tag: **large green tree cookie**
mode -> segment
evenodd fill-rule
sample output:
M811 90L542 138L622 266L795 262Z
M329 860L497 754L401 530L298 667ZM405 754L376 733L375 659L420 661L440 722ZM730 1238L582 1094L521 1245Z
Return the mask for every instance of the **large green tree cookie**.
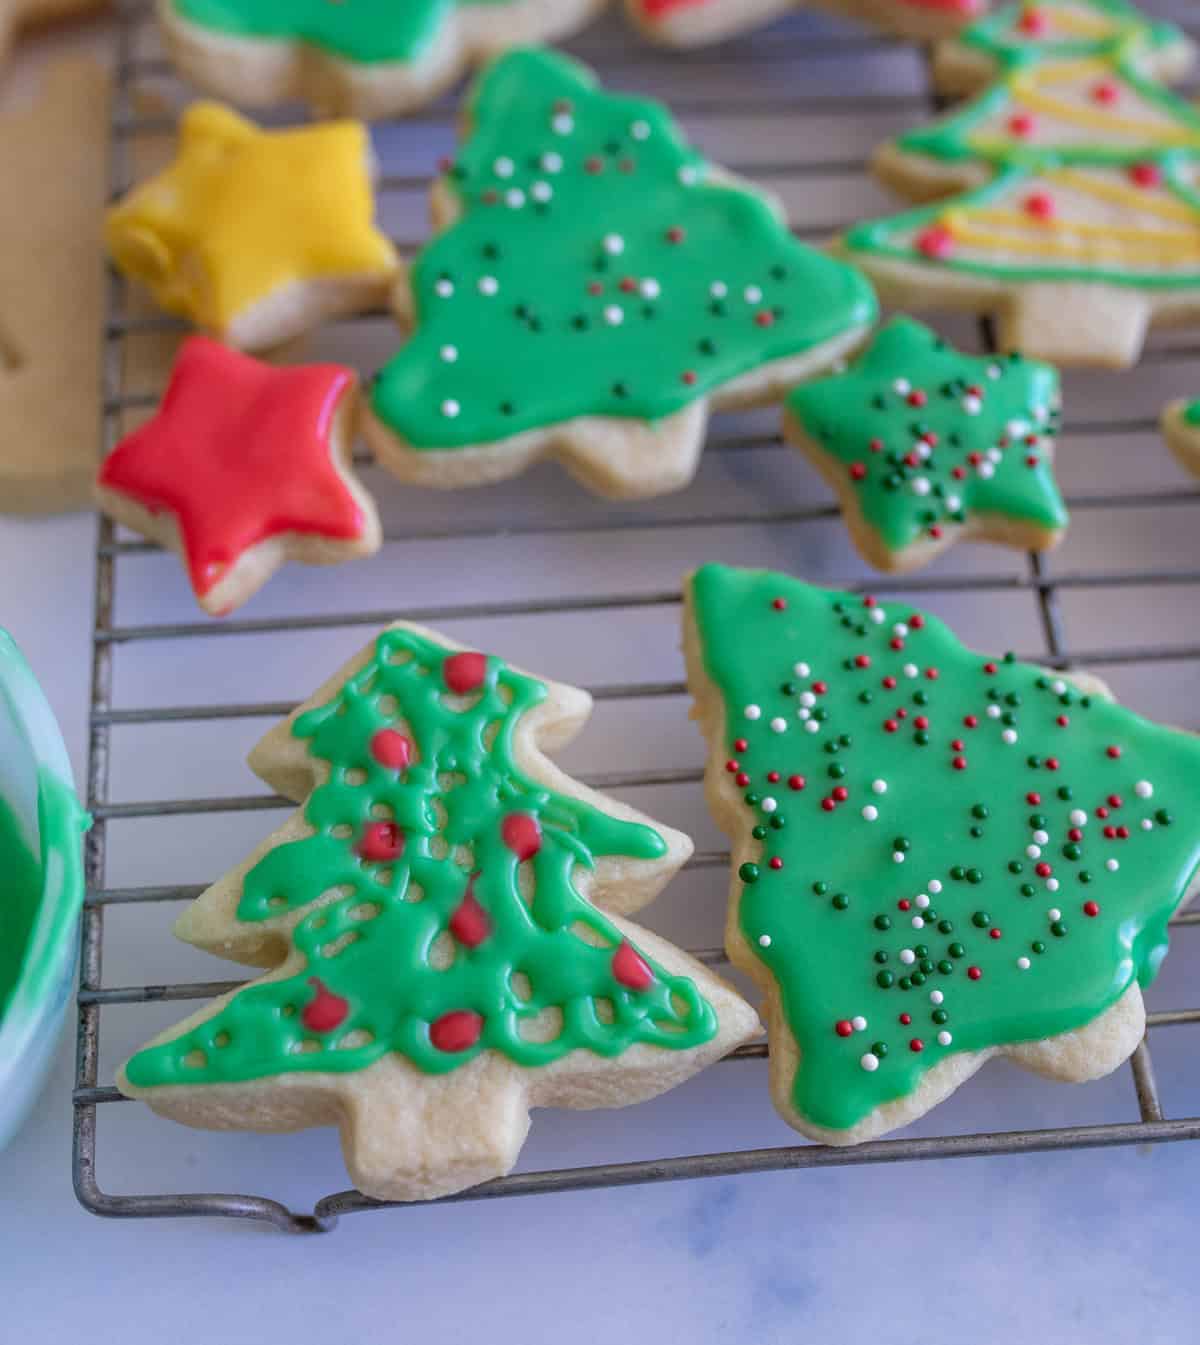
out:
M683 484L695 469L707 403L769 401L801 377L828 364L858 340L877 312L869 285L855 270L798 242L766 199L727 180L686 145L665 108L648 101L603 93L587 70L549 51L518 51L499 60L481 77L470 98L468 137L435 192L436 215L445 229L417 257L402 304L414 334L373 383L367 432L384 462L404 477L443 485L513 474L541 453L558 450L589 484L616 494L651 494Z
M1040 550L1055 544L1069 520L1053 473L1053 438L1058 428L1059 380L1054 368L1016 356L979 358L959 354L934 332L911 319L899 316L877 332L870 346L847 371L796 388L786 403L785 426L789 438L806 452L838 492L850 533L865 558L881 570L907 570L928 562L961 537L977 537Z
M648 1096L690 1074L754 1030L754 1017L733 994L678 950L594 906L629 911L649 900L691 850L684 838L570 782L540 755L537 738L559 743L588 713L584 694L538 681L482 654L458 651L418 628L392 627L264 741L252 759L269 782L305 804L247 864L205 893L179 924L183 938L275 970L208 1007L132 1057L119 1077L125 1091L184 1121L262 1129L318 1124L341 1113L348 1163L365 1190L404 1198L438 1193L507 1169L524 1135L530 1102L596 1106ZM434 1122L440 1118L467 1152L477 1125L483 1136L464 1173Z
M1152 723L1112 703L1097 682L967 650L942 623L903 602L821 590L786 576L709 565L689 582L686 641L690 678L710 745L709 794L733 843L735 869L727 944L732 958L765 986L771 1002L773 1091L784 1116L808 1133L843 1144L871 1137L923 1113L998 1050L1039 1071L1070 1080L1094 1077L1118 1065L1140 1040L1144 1019L1140 989L1152 980L1167 949L1167 920L1185 896L1200 859L1200 833L1191 810L1200 768L1200 741Z

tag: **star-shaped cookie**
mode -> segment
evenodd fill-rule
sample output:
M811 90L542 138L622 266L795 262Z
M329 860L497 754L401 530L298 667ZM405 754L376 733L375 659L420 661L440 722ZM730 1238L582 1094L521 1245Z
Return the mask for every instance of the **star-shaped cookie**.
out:
M1051 366L1013 356L973 357L960 354L932 331L909 317L897 317L878 331L869 347L847 371L797 388L785 404L785 435L805 453L839 495L848 531L865 560L883 571L907 571L928 563L957 540L976 538L1041 551L1058 542L1069 520L1053 472L1053 438L1058 426L1059 377Z
M369 141L363 125L348 121L266 132L218 103L192 103L182 118L177 157L162 173L132 190L107 216L106 234L109 250L122 271L145 284L163 308L186 318L232 346L253 351L275 346L331 317L383 304L398 267L393 244L376 228Z
M158 415L119 442L100 469L96 491L101 508L119 522L180 553L201 607L219 616L244 603L286 559L325 564L376 551L382 537L374 503L350 470L357 381L353 371L332 364L274 368L203 337L192 337L182 346Z
M199 87L243 106L270 106L298 100L308 101L320 115L396 116L426 103L459 78L467 66L485 61L514 45L556 41L573 33L606 6L608 0L385 0L353 0L348 4L329 0L160 0L159 14L175 64Z

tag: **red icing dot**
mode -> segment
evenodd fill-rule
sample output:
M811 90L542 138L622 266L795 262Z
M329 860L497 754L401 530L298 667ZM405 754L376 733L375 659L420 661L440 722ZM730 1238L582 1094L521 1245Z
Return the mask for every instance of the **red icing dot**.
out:
M899 707L895 713L896 717L901 720L907 718L909 711L904 707Z
M467 947L476 947L488 937L492 928L491 919L474 894L475 881L478 876L478 871L470 875L466 892L462 900L450 919L449 928L456 939Z
M740 763L735 759L726 760L725 769L728 773L735 774L740 768Z
M1115 808L1119 808L1123 805L1123 801L1120 795L1113 793L1108 796L1107 801L1110 807Z
M1024 459L1025 465L1029 468L1036 468L1039 464L1039 458L1035 455L1029 455Z
M993 662L988 661L983 666L984 674L993 675L997 672L997 665Z
M910 1024L912 1020L910 1014L906 1012L899 1014L899 1023L906 1026Z
M396 859L403 853L405 842L404 834L393 822L370 822L364 826L357 850L360 857L369 862L388 862Z
M773 326L775 321L775 315L769 310L759 310L754 317L755 324L763 328L767 328Z
M1044 220L1052 218L1055 213L1055 207L1053 199L1047 192L1033 192L1023 202L1025 212L1034 218Z
M503 819L501 833L504 844L522 861L532 858L541 848L541 830L537 819L533 815L524 813L510 813Z
M603 294L603 286L601 282L597 281L591 281L587 286L587 291L590 295L597 296Z
M832 796L836 802L844 802L850 796L847 787L839 785L833 789Z
M1050 864L1043 861L1036 865L1035 871L1038 876L1045 878L1051 876L1052 872L1052 868Z
M667 241L673 244L681 243L685 237L685 232L681 227L673 226L666 231L666 237Z
M1032 791L1026 794L1026 800L1029 804L1034 805L1040 804L1041 800L1041 794L1035 791Z
M964 468L960 466L955 466L952 470L952 476L956 479L960 480L965 478L966 472Z
M1158 186L1162 180L1162 173L1157 164L1150 162L1142 162L1131 165L1128 171L1130 179L1137 185L1146 188Z
M827 797L822 799L821 806L824 811L831 812L835 809L836 804L832 797Z
M897 903L898 908L902 911L908 911L911 907L911 901L906 898L902 898Z
M485 680L487 667L487 655L474 652L463 652L448 657L443 664L443 678L449 690L456 694L463 695L479 688Z
M1045 33L1048 27L1048 18L1041 10L1031 8L1024 11L1018 21L1017 26L1021 32L1031 36L1039 36Z
M1048 757L1045 762L1046 768L1051 771L1056 771L1059 769L1060 763L1058 759L1054 757Z
M897 636L892 638L889 642L891 648L896 651L901 651L905 648L903 639Z
M873 453L878 453L883 450L884 444L882 438L874 437L869 442L869 450Z
M784 862L780 856L774 856L769 861L769 867L775 870L779 870L783 868Z
M381 729L373 735L370 745L371 754L378 763L389 769L400 771L406 768L411 761L412 745L410 739L405 735L393 729Z
M1017 113L1008 119L1008 128L1015 137L1025 138L1032 134L1035 127L1034 117L1027 113Z
M584 166L586 172L593 175L598 174L603 170L603 160L597 156L589 156L585 161Z
M612 974L617 981L627 988L637 991L644 991L654 982L654 975L648 964L628 941L622 941L612 958Z
M989 937L994 940L998 940L1002 937L1002 933L1001 929L997 927L993 927L989 932Z
M897 731L899 726L896 720L890 719L884 721L883 727L886 732L893 733Z
M744 738L739 738L734 741L733 747L736 752L745 752L748 748L748 741Z
M774 770L769 771L766 778L769 783L777 783L780 778L780 772Z
M1130 833L1128 827L1124 825L1119 825L1116 830L1118 839L1127 839Z
M446 1053L458 1053L468 1049L477 1043L482 1033L483 1019L480 1014L469 1010L458 1010L445 1013L430 1025L430 1040L435 1048Z
M1111 759L1118 759L1121 755L1121 748L1116 745L1109 745L1106 749L1106 755Z
M960 752L964 750L965 745L962 739L954 739L951 743L952 750L956 752Z
M882 686L886 689L893 689L897 686L897 681L895 677L891 675L887 675L882 680Z
M1093 900L1089 900L1083 904L1083 910L1084 914L1090 917L1094 917L1098 915L1100 910L1099 904Z
M791 774L788 779L788 787L796 792L804 789L806 785L806 780L804 776L797 774Z
M1080 842L1083 838L1083 833L1081 829L1077 828L1071 828L1068 832L1068 839L1075 842Z
M852 1023L848 1020L839 1020L835 1025L835 1031L838 1036L843 1037L847 1037L851 1035L853 1031Z
M1093 86L1090 92L1093 101L1106 105L1111 104L1116 101L1119 96L1119 88L1115 82L1108 80L1102 80Z
M855 657L854 662L856 667L863 669L870 667L871 663L870 657L865 654L860 654Z
M867 470L866 465L860 462L855 462L850 465L849 471L850 475L853 480L862 480L867 474Z
M1109 811L1107 807L1101 805L1096 808L1096 816L1101 819L1109 817Z
M922 255L935 260L947 257L954 250L954 239L949 229L934 225L919 232L915 239L916 248Z
M924 1051L924 1044L922 1040L918 1038L912 1038L909 1044L911 1052L918 1053Z
M744 787L749 784L750 778L748 774L744 772L739 772L735 779L735 783L742 787Z
M927 395L922 389L915 389L908 394L907 399L908 405L919 408L925 405L927 401Z
M963 722L965 727L972 729L978 726L978 717L970 713L969 715L965 716Z
M1110 824L1106 824L1103 829L1103 835L1108 839L1115 839L1117 834L1115 825Z
M777 611L783 611L787 609L787 600L782 597L777 597L772 600L772 608Z
M921 613L917 612L910 615L907 625L908 624L912 629L919 630L925 626L925 618Z
M826 693L828 689L827 683L821 680L817 680L812 683L812 689L814 694L821 695Z
M1065 715L1058 715L1055 722L1061 727L1065 727L1069 725L1069 717Z
M619 283L619 287L622 292L630 293L636 290L637 286L636 280L632 277L627 276L621 279Z
M918 715L914 721L914 724L917 729L927 729L929 726L929 720L927 716L923 715Z
M862 604L865 608L874 608L877 604L877 599L872 595L863 595Z
M968 968L967 975L970 980L979 980L982 976L982 970L976 966L972 966Z
M681 381L686 385L694 385L697 377L694 371L689 370L683 372L681 375Z
M308 983L316 992L314 997L305 1007L302 1013L303 1024L310 1031L324 1033L334 1030L344 1022L349 1013L349 1005L347 1000L329 991L318 977L310 977Z
M953 758L952 763L953 768L959 771L967 769L967 761L963 756Z

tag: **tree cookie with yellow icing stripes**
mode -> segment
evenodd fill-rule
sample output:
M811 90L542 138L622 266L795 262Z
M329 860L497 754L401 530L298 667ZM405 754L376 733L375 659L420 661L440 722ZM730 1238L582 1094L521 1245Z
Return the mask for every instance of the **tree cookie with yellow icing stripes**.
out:
M159 16L171 55L179 69L204 91L244 106L262 107L307 100L320 115L378 118L410 112L445 91L469 66L481 63L516 45L560 40L581 28L604 8L609 0L349 0L158 0Z

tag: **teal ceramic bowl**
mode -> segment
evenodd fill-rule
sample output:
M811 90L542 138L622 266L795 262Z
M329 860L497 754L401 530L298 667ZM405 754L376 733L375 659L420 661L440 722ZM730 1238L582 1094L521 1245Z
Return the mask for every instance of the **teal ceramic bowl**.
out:
M83 897L82 836L87 820L76 798L68 757L57 723L31 671L12 638L0 628L0 1150L13 1137L31 1107L45 1079L64 1020L77 959L79 916Z

